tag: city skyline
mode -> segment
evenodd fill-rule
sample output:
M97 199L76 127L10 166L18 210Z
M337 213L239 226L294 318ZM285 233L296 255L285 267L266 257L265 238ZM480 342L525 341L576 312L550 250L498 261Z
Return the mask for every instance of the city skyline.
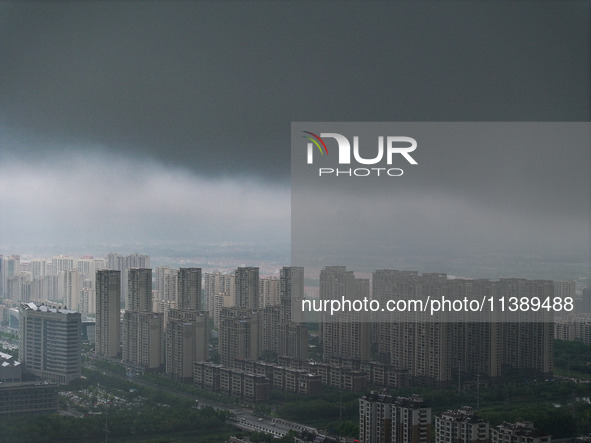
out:
M153 438L222 441L254 430L281 436L296 430L295 442L313 441L318 432L346 436L347 441L414 443L525 441L547 443L553 438L589 443L590 420L591 288L591 3L582 1L392 2L236 1L206 2L18 2L0 0L0 369L0 416L2 433L8 441L140 439ZM322 167L381 166L405 168L397 177L321 177ZM393 139L415 140L411 157L398 155L410 149L390 144ZM32 421L31 413L51 412Z

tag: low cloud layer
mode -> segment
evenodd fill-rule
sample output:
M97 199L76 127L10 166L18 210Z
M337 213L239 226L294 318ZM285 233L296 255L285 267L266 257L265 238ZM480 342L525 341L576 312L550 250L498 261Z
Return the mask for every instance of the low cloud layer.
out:
M215 179L205 179L186 169L165 166L155 161L108 153L100 149L82 153L72 149L66 149L49 157L37 158L5 153L0 164L0 212L2 219L0 234L1 249L13 248L13 252L20 252L23 246L47 243L71 245L75 244L120 243L140 245L174 243L178 244L236 242L252 244L260 243L289 242L290 222L290 192L288 186L268 185L262 180L226 176Z

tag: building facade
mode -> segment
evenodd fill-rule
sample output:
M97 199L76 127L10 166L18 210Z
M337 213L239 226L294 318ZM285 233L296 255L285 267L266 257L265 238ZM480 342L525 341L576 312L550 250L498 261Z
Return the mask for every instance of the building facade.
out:
M492 428L490 434L490 443L551 443L551 436L540 432L534 428L533 423L525 421L513 423L505 422Z
M239 267L235 273L235 291L236 305L237 307L255 310L259 308L260 283L258 267Z
M464 407L455 411L450 410L445 411L435 417L435 443L489 443L490 439L490 424L483 419L476 416L470 407Z
M383 393L371 393L362 397L359 402L360 432L360 442L365 443L426 443L430 442L431 426L431 408L424 406L422 398L415 395L409 398L393 396Z
M111 270L101 270L96 273L97 294L96 299L96 313L95 352L100 355L107 358L115 358L121 355L121 323L120 319L121 293L121 271Z
M64 384L81 377L81 315L77 312L30 303L26 304L22 303L19 309L20 320L19 325L19 355L25 370L37 376L57 383Z
M369 319L364 318L365 313L338 312L334 315L322 311L321 336L324 361L328 361L331 357L344 357L369 361L371 356L371 332ZM358 299L369 298L369 280L355 278L354 273L346 270L345 266L330 266L323 269L320 274L320 300L343 300L353 301Z
M174 379L185 380L193 378L193 363L205 361L208 359L208 347L209 343L208 324L208 315L206 311L171 309L168 313L168 319L166 327L166 373Z

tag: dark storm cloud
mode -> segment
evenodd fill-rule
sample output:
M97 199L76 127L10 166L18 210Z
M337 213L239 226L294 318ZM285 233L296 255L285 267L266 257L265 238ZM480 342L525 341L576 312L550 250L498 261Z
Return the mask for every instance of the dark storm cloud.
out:
M4 2L0 1L0 244L11 254L31 243L166 242L251 241L258 245L285 242L289 235L290 122L569 121L589 121L590 9L589 2ZM476 144L486 149L457 148L450 144L444 150L420 148L416 153L422 173L408 176L409 192L396 192L396 205L378 210L380 199L364 198L357 189L348 208L320 201L321 206L367 226L378 218L389 219L364 235L368 242L388 249L375 238L387 236L406 254L429 254L435 249L469 255L495 247L530 250L540 244L547 252L579 251L588 244L589 169L587 148L522 146ZM301 224L317 222L311 204Z
M467 121L587 120L589 116L589 5L583 2L478 2L360 3L352 2L125 2L1 3L0 74L0 123L15 132L80 146L100 144L110 150L155 157L162 162L186 167L208 176L237 174L254 175L285 180L289 173L289 126L291 121Z
M469 256L469 264L475 264L477 255L500 254L514 257L535 256L550 261L568 256L588 260L590 233L590 123L539 123L437 123L357 124L305 123L293 125L292 180L292 261L303 264L323 262L337 262L371 271L371 267L390 268L393 259L418 255L444 257L435 269L448 270L451 259ZM412 156L419 164L411 165L399 155L390 166L384 161L370 166L357 163L339 164L337 146L330 136L325 138L329 154L315 157L312 165L306 163L305 140L300 141L303 127L314 133L331 132L359 137L359 149L366 159L375 157L377 135L413 136L418 142ZM384 171L388 167L400 167L405 171L400 177L388 177ZM366 176L370 167L383 167L381 175ZM342 173L319 175L319 168L338 169ZM350 169L360 168L359 176L347 175Z

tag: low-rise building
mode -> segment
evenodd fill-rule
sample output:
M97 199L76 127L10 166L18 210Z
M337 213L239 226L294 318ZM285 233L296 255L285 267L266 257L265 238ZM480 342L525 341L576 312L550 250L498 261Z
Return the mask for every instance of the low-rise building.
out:
M525 421L513 423L505 422L492 428L490 434L490 443L551 443L551 436L535 429L532 422Z
M490 427L489 423L475 415L470 407L464 407L455 411L450 410L443 412L435 417L435 443L489 443L490 439L489 437Z
M30 415L34 414L51 413L56 412L58 408L58 402L57 385L44 382L42 383L37 382L23 383L0 384L0 416L16 414Z
M251 402L256 403L269 400L270 396L271 381L263 375L244 371L238 369L228 368L208 362L194 362L194 383L197 387L215 392L220 392L226 395L236 397Z

